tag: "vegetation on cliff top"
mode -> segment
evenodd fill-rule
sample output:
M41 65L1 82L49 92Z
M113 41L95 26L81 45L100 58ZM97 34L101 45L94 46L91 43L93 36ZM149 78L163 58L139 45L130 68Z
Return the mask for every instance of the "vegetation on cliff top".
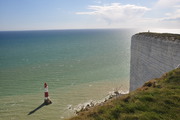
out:
M126 95L115 98L112 100L107 102L100 106L97 106L87 111L80 112L78 115L70 119L71 120L163 120L180 120L180 113L179 115L180 107L180 68L179 68L167 73L160 78L151 80L147 82L140 88Z
M143 35L156 38L160 38L172 41L176 41L174 40L180 41L180 34L176 34L166 33L160 33L146 32L141 32L143 33L139 33L135 35Z

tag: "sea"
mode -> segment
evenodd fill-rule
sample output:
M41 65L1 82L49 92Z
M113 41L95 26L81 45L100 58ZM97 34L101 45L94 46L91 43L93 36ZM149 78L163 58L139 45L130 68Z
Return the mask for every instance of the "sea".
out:
M80 104L90 101L96 101L101 100L107 96L111 91L118 90L124 92L129 92L130 58L130 46L131 36L135 33L134 30L128 29L81 29L79 30L47 30L25 31L1 31L0 34L0 120L36 120L59 119L59 120L71 117L75 115L74 109ZM44 101L44 85L45 81L48 84L49 96L53 104L46 106L40 106Z

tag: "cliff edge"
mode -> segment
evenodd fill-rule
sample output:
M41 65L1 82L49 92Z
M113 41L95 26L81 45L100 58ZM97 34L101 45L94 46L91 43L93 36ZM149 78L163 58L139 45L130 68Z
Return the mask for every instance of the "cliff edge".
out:
M145 82L151 79L160 77L162 74L174 69L179 65L180 65L180 34L157 33L146 32L142 33L139 33L132 36L131 43L131 54L130 73L130 91L132 91L143 85Z

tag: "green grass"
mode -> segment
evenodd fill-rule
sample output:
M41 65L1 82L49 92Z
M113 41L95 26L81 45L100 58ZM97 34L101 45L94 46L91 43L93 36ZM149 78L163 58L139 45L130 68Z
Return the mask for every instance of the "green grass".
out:
M136 34L139 35L143 35L151 37L158 38L167 39L171 41L176 40L180 41L180 34L176 34L166 33L161 33L147 32L143 32L141 33Z
M97 106L87 111L80 112L79 115L74 117L68 120L180 120L180 113L179 115L180 107L180 69L176 69L162 76L161 78L152 80L147 82L140 88L132 92L127 95L121 96L105 103L103 106Z

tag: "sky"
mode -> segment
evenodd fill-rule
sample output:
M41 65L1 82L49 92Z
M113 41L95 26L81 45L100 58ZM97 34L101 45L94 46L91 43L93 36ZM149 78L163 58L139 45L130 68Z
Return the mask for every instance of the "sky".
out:
M0 31L15 30L35 30L58 29L84 29L107 28L145 28L149 29L153 28L168 29L180 29L180 0L0 0Z

